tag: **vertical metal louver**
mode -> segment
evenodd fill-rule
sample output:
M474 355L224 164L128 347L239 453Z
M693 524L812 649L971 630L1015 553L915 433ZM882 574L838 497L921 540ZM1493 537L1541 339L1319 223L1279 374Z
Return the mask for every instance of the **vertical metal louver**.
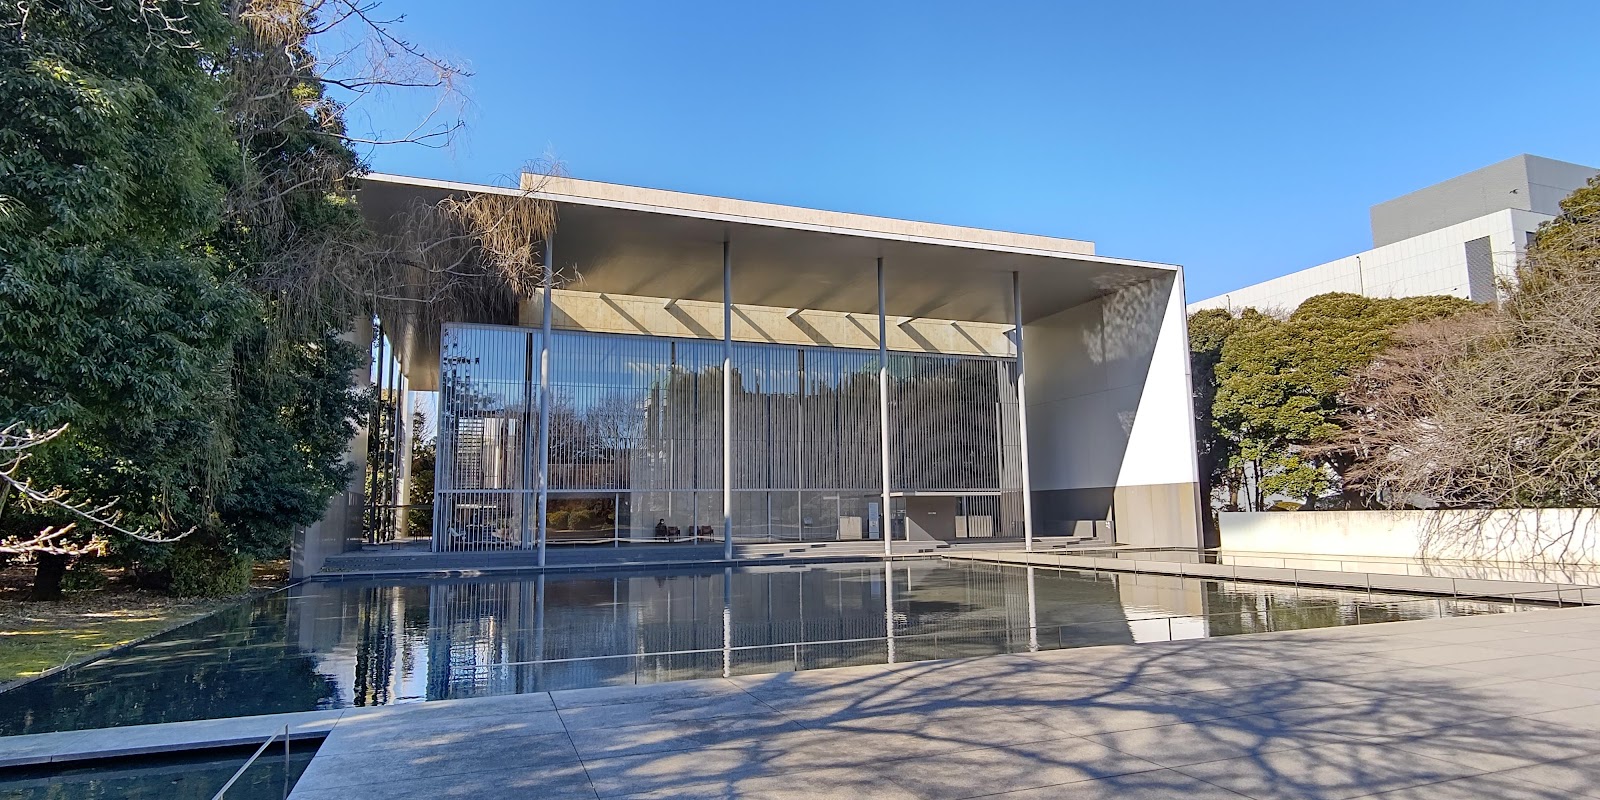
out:
M722 453L721 343L714 341L558 330L551 339L549 491L552 498L600 498L617 504L615 536L648 539L658 519L687 533L721 524ZM882 494L876 351L736 342L733 362L732 445L734 537L748 541L864 539L870 526L866 516ZM537 330L448 324L442 342L435 549L478 550L532 547L531 497L538 489L529 452L537 446ZM1013 359L895 353L890 356L892 491L935 491L963 495L962 535L1020 535L1020 453Z

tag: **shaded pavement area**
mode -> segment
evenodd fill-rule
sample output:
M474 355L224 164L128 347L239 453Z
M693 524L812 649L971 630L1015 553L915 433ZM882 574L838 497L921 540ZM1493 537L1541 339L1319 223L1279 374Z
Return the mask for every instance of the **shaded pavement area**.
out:
M506 796L551 797L1193 798L1600 798L1600 608L1576 608L977 658L473 699L343 712L291 796L297 800Z

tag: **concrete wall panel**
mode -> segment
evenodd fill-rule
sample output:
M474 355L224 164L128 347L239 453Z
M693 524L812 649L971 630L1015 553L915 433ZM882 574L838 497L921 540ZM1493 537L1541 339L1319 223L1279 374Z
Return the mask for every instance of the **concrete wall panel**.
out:
M1186 321L1181 278L1177 274L1120 288L1107 296L1042 319L1024 330L1030 379L1028 401L1036 527L1043 533L1072 528L1076 514L1114 514L1118 541L1158 546L1195 546L1199 520Z

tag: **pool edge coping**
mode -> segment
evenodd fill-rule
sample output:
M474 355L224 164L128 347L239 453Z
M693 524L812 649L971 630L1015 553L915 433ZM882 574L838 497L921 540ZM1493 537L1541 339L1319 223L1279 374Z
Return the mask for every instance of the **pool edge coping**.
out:
M297 728L288 734L291 742L326 738L346 712L360 709L325 709L246 717L218 718L5 736L0 736L0 770L115 759L144 755L171 754L254 746L283 733L285 728Z
M1061 569L1080 569L1129 574L1152 574L1205 579L1219 579L1327 588L1410 593L1430 596L1510 600L1531 595L1555 593L1555 598L1528 598L1540 602L1567 603L1564 592L1576 592L1578 597L1569 601L1577 606L1600 605L1600 586L1548 582L1514 581L1446 576L1416 576L1387 573L1351 572L1251 565L1194 563L1172 561L1105 558L1057 553L986 551L974 551L959 553L941 553L940 557L949 560L1016 566ZM1461 591L1463 582L1477 591ZM1440 582L1448 582L1451 588L1443 591ZM1328 576L1349 576L1349 581Z

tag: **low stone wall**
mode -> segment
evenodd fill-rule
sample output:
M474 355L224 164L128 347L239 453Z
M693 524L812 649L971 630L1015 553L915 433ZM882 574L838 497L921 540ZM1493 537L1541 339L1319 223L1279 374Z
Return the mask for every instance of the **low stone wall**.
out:
M1321 511L1275 512L1220 512L1219 517L1221 548L1234 551L1304 553L1333 556L1365 556L1506 561L1536 561L1591 564L1600 562L1600 509L1499 509L1491 510Z

